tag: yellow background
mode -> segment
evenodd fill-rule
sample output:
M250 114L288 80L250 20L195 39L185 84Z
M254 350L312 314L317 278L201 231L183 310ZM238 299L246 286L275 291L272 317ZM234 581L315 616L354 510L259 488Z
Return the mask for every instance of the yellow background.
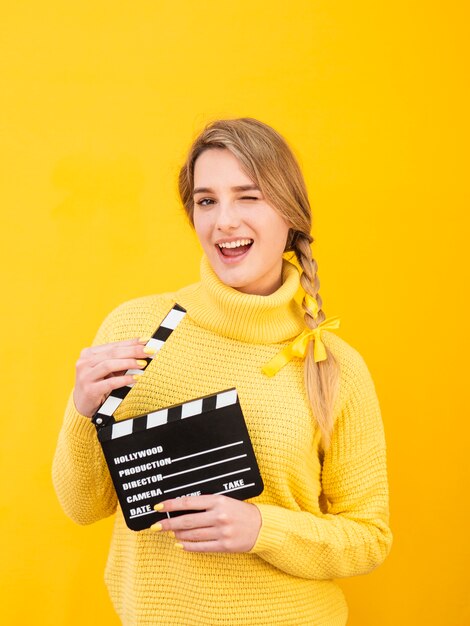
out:
M468 275L463 266L468 250L468 56L465 2L310 0L105 1L63 2L46 0L5 4L0 15L1 242L2 284L2 425L0 475L2 624L117 625L102 579L111 528L110 519L81 529L61 512L50 483L51 459L80 349L89 344L103 316L118 303L134 296L176 288L197 279L200 254L195 237L185 223L176 194L176 174L191 140L207 120L218 117L255 116L274 126L290 141L304 169L314 210L314 253L318 261L325 312L342 317L341 336L362 352L375 379L388 440L393 548L387 561L369 576L340 581L350 603L350 626L429 625L462 626L470 623L468 584L469 541L468 455L469 421L466 393L469 355L467 297Z

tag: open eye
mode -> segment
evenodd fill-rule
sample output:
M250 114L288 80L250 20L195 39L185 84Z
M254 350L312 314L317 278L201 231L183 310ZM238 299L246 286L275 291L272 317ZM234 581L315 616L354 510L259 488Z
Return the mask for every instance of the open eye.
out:
M203 198L199 200L195 203L197 204L204 207L205 206L209 206L209 203L213 203L214 202L212 199L208 198Z

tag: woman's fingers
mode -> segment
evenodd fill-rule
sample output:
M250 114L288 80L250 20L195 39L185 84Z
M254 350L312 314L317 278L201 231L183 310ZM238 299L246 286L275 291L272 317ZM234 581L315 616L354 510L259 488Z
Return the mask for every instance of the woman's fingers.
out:
M219 537L218 533L216 528L212 527L205 528L199 528L191 530L181 530L173 531L177 540L182 541L202 542L209 541L216 541Z
M95 405L90 412L93 414L99 409L100 405L104 402L111 392L124 386L133 384L136 382L132 375L124 375L120 376L113 376L99 381L92 384L92 389L89 395L91 398L95 399Z
M138 346L140 345L143 346L148 342L149 338L135 338L126 340L107 343L93 346L85 348L82 352L89 352L94 354L98 354L101 352L105 352L111 348L115 347Z
M161 521L162 530L183 531L192 531L195 529L206 528L214 525L214 516L209 512L204 512L189 514L174 517Z
M145 345L137 342L132 344L124 345L107 344L100 346L86 348L81 352L79 360L88 363L92 366L106 359L131 358L142 358L150 356L145 351Z
M258 508L252 504L221 495L205 495L203 496L191 496L165 501L154 508L158 511L168 513L179 511L188 511L187 514L165 519L151 527L154 531L173 531L182 548L188 551L207 552L245 552L250 550L256 541L261 525L261 516ZM194 513L189 511L201 511Z
M218 541L186 541L183 543L178 543L177 546L183 549L188 552L209 552L213 553L218 552L218 553L229 552L238 552L238 550L228 550L226 546L222 543Z
M176 539L180 541L191 541L195 542L208 541L212 541L216 540L220 537L220 533L213 519L213 515L205 512L195 514L191 514L175 517L171 519L171 530L175 535ZM165 523L161 523L161 530L165 530Z
M77 410L80 414L91 418L96 412L113 390L129 385L133 385L136 381L133 375L118 375L82 385L76 384L73 394L74 403Z
M155 506L155 510L160 512L189 511L206 510L215 506L222 496L214 495L200 495L196 496L184 496L179 498L169 499Z
M178 541L199 542L213 542L220 539L221 534L216 512L213 509L205 510L213 500L213 496L200 496L192 499L193 503L192 510L200 509L200 512L187 514L166 519L154 525L152 529L158 531L172 531ZM183 498L165 502L165 512L180 510L188 510L191 504L186 497L186 503L179 503Z
M94 346L83 349L76 364L76 381L74 389L74 401L78 412L85 416L91 417L104 401L112 390L135 383L134 376L146 366L149 353L144 351L148 339L134 339ZM128 374L124 374L127 370L131 370Z
M133 375L124 375L122 376L115 376L101 380L95 383L94 386L95 387L94 391L100 399L100 401L94 412L98 411L99 406L113 390L129 385L135 384L136 381Z
M89 374L93 381L97 381L105 378L112 374L116 374L123 373L128 370L141 370L147 365L147 361L144 359L129 358L127 359L109 359L99 362L92 366L81 365L77 367L84 370L85 375ZM91 367L92 371L88 372L87 367Z

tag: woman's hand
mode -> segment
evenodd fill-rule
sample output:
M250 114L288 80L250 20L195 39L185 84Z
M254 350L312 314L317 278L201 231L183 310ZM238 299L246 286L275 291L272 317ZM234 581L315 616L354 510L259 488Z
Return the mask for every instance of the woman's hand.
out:
M76 377L73 395L75 406L78 412L85 416L92 417L112 390L137 382L133 375L138 376L142 369L146 364L145 358L150 354L143 352L148 339L134 339L129 340L111 343L86 348L81 352L80 357L76 364ZM124 375L128 369L137 370L132 374Z
M159 512L188 511L200 511L162 520L150 528L156 531L172 531L184 550L194 552L247 552L255 545L261 526L261 515L258 508L253 504L241 501L222 495L203 495L201 496L189 496L168 500L155 507Z

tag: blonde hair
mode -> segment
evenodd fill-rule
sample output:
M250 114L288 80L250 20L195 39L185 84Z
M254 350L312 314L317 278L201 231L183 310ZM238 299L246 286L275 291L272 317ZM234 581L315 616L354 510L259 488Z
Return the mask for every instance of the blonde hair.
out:
M228 149L239 161L243 170L258 186L266 199L287 221L290 226L285 252L292 251L295 255L302 271L300 281L305 292L317 302L318 312L311 311L304 296L302 303L305 322L308 328L315 329L326 317L322 309L322 301L319 291L318 267L311 250L311 209L304 179L297 161L284 138L270 126L252 118L215 120L207 125L194 141L179 174L179 193L189 220L193 224L193 212L194 166L199 155L207 149ZM339 367L331 351L326 347L327 360L315 362L313 352L313 342L309 342L304 369L306 390L313 413L321 432L323 450L329 448L334 422L333 409L339 386Z

